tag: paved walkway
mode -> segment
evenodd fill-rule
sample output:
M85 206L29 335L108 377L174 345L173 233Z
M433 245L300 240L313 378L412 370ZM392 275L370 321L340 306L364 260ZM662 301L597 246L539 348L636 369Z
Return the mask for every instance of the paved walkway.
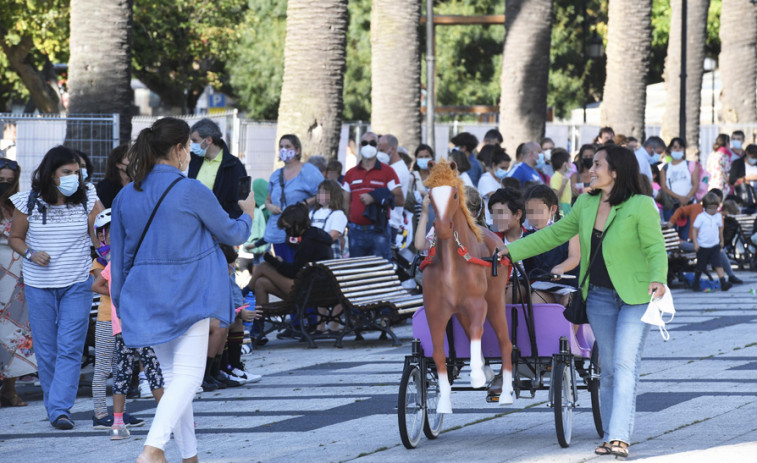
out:
M456 461L497 462L584 462L611 458L594 456L593 449L598 442L592 421L588 391L579 391L580 407L574 415L572 446L563 450L556 442L553 411L546 406L546 392L539 392L534 399L519 399L509 408L485 403L483 392L453 392L454 415L445 416L444 431L435 441L422 440L418 448L409 452L400 443L396 412L398 385L405 355L409 354L411 330L408 324L397 329L404 346L397 348L371 334L366 342L347 341L341 350L323 342L317 350L308 350L297 342L275 340L246 358L248 368L266 375L260 383L201 395L194 405L201 462L340 462L437 462ZM656 331L652 331L646 346L639 389L637 417L630 460L656 462L730 462L757 461L757 297L749 291L757 286L757 274L739 272L747 282L726 293L695 294L684 290L673 290L678 313L671 327L671 340L664 344ZM110 442L103 431L91 430L92 404L83 387L72 413L77 425L73 431L56 431L46 422L39 388L24 385L19 392L33 403L27 408L0 408L0 462L134 462L142 447L148 427L133 430L132 439ZM151 399L128 402L127 410L150 421L155 409ZM174 442L168 444L168 461L180 461Z

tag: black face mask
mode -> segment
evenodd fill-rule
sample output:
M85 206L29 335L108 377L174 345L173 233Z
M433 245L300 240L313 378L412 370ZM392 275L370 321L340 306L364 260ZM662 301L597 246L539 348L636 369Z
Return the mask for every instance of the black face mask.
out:
M0 182L0 196L4 195L11 187L12 185L12 183L8 182Z
M593 159L591 158L582 158L582 163L585 168L591 168L593 164Z

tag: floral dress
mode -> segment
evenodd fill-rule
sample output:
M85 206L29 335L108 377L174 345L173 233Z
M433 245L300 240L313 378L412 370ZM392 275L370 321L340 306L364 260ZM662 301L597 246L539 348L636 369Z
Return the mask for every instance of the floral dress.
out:
M24 292L24 286L21 274L22 262L23 257L12 250L8 243L12 219L1 218L0 223L0 379L18 377L36 372L37 366L32 344L32 338L28 315L28 310Z
M731 193L731 187L728 183L728 178L731 167L731 151L727 148L721 147L707 157L706 168L710 174L709 185L709 189L717 188L722 191L724 197Z

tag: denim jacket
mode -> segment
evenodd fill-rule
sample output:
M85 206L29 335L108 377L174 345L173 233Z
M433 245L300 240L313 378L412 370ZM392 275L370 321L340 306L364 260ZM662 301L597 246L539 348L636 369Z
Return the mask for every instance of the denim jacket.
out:
M234 318L227 263L217 242L233 245L242 244L250 234L251 217L245 214L236 219L231 219L221 206L212 192L196 179L182 178L166 196L156 214L135 259L134 251L154 206L166 189L181 173L175 167L157 164L144 180L141 192L134 189L133 183L123 188L114 201L112 208L111 239L112 299L122 323L124 343L129 347L144 347L165 343L178 337L197 321L207 318L214 318L229 324Z

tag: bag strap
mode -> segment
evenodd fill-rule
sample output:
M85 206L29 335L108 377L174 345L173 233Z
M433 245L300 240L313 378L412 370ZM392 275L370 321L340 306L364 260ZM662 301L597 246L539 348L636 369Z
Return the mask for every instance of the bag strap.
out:
M284 170L283 166L280 170L280 173L279 182L281 190L281 194L280 199L282 212L286 205L285 183L284 174Z
M592 256L588 267L579 287L581 291L590 273L590 270L594 263L598 254L597 252L601 246L607 231L612 224L606 226L601 235L600 240L596 248L592 250Z
M159 207L168 193L178 182L184 178L183 175L173 181L164 192L156 204L151 214L140 238L137 244L132 262L136 261L136 257L148 230L154 218Z

